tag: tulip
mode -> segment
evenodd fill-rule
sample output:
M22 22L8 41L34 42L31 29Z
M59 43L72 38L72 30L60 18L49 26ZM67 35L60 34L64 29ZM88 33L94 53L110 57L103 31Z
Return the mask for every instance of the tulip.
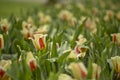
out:
M0 34L0 48L3 49L4 47L4 43L3 36L4 35Z
M117 73L119 73L120 75L120 57L118 56L114 56L116 57L111 57L111 60L113 65L116 72Z
M34 33L33 38L30 38L32 41L36 49L41 50L45 49L46 47L45 40L47 35L45 34L46 35L40 34L35 34Z
M74 17L69 20L69 24L71 27L75 26L75 22L78 20Z
M36 68L36 59L34 57L32 52L27 52L26 61L31 70L34 71Z
M60 74L58 78L58 80L75 80L71 78L72 77L66 74Z
M114 12L112 10L108 10L107 9L106 14L104 17L104 21L110 21L108 20L112 19L113 15L114 17Z
M59 14L58 17L63 20L68 21L72 19L73 18L73 14L70 12L66 10L62 10Z
M78 63L73 63L75 62L71 63L68 67L72 72L75 79L80 80L87 77L87 70L82 62Z
M31 37L32 37L33 33L33 31L30 31L26 29L23 29L21 32L27 40L28 39Z
M43 25L45 26L40 26L35 33L42 34L46 34L48 32L49 26L50 25Z
M34 31L35 33L36 27L32 24L34 23L30 20L27 20L30 22L23 21L22 26L23 30L22 28L21 32L26 39L28 39L33 36Z
M78 40L76 41L77 45L83 45L87 40L88 39L84 38L84 36L80 34L78 37Z
M87 52L88 47L84 46L76 46L75 49L75 51L78 57L80 57L84 58L86 54L86 50Z
M0 78L4 76L5 72L1 67L0 70Z
M1 60L0 63L0 80L10 80L7 78L9 78L6 74L7 69L8 69L11 64L11 60Z
M39 12L38 14L39 20L41 24L45 24L51 22L52 18L51 20L51 16L47 15L43 14L45 13Z
M118 44L119 47L120 45L120 33L115 33L110 35L113 37L113 42Z
M85 28L89 30L90 32L95 33L97 32L97 29L95 20L90 20L92 19L88 18L85 23Z
M28 18L27 22L32 25L34 25L34 21L33 21L32 17L28 17Z
M77 59L77 55L73 49L67 57L67 59Z
M100 66L96 65L98 64L93 63L92 65L93 69L92 74L92 79L94 80L98 80L100 75L101 70Z
M10 26L10 24L7 19L2 19L0 22L1 30L5 32L7 32Z

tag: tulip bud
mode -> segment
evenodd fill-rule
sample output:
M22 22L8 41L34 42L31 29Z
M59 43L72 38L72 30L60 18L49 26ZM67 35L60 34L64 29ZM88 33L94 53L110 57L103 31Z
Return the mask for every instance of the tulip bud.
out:
M34 71L36 68L36 60L33 55L32 52L27 52L27 54L26 61L31 70Z
M10 26L10 24L7 19L2 19L0 22L1 30L5 32L7 32Z
M3 49L4 47L4 43L3 36L4 35L0 34L0 48Z
M98 80L100 75L101 70L100 66L96 65L98 64L93 63L92 66L93 66L92 79L94 80Z
M71 63L68 67L72 72L75 79L80 80L87 77L87 70L82 62L78 63Z
M36 49L41 50L45 49L46 47L45 40L47 35L45 34L46 35L41 34L37 34L33 35L33 38L29 38L33 40L32 41Z

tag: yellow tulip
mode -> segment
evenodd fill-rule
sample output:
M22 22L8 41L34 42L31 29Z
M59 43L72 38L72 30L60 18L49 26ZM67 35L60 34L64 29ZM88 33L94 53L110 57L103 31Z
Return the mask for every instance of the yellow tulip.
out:
M0 63L0 80L9 80L9 78L6 74L7 69L8 69L11 64L11 60L1 60Z
M62 10L58 15L59 18L63 20L68 21L72 19L73 18L73 14L67 10Z
M10 24L7 19L2 19L0 22L0 24L2 31L7 32L10 26Z
M76 41L77 45L83 45L86 41L87 43L87 39L85 38L84 37L81 33L78 37L78 40Z
M27 52L26 61L31 70L34 71L36 68L36 59L34 57L32 52Z
M4 35L0 34L0 48L3 49L4 47L4 41L3 36Z
M118 72L120 75L120 57L118 56L114 56L116 57L111 57L111 60L113 64L114 68L117 74Z
M110 35L113 37L113 42L118 44L119 47L120 45L120 33L115 33Z
M78 44L75 48L75 51L78 57L80 57L84 58L86 54L86 52L88 48L89 47L83 46L79 46Z
M94 63L91 65L93 66L92 79L94 80L98 80L100 75L101 69L101 67Z
M88 18L85 23L85 28L89 30L90 32L95 33L97 32L97 29L95 20Z
M40 34L35 34L34 33L33 38L30 38L32 41L36 49L41 50L45 49L46 47L45 40L47 35L45 34L46 35Z
M83 80L82 79L87 77L87 70L83 63L82 62L78 63L73 63L75 62L71 63L68 67L72 72L75 79L79 80Z
M72 77L66 74L60 74L58 78L58 80L75 80L73 79L72 78Z
M75 51L72 50L68 56L67 55L67 59L77 59L77 53L76 55Z

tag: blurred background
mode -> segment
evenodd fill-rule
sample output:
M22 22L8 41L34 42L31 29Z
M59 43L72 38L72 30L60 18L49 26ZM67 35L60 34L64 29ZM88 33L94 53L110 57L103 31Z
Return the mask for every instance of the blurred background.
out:
M14 16L19 16L21 14L21 10L23 12L25 12L36 7L37 7L37 8L42 6L39 6L45 4L46 7L47 5L52 4L53 5L55 3L60 3L64 4L78 2L89 2L86 4L90 5L88 4L94 2L96 3L96 1L98 5L99 3L99 1L107 2L106 1L109 3L111 3L111 2L116 5L119 5L120 1L120 0L4 0L0 0L0 17L7 17L11 15L12 14L16 15Z

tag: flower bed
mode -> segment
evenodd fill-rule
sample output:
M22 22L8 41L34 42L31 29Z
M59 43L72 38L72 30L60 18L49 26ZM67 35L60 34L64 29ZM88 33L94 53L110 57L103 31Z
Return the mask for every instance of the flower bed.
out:
M112 1L108 2L104 2L100 1L98 6L96 6L98 1L90 3L88 6L87 3L82 3L66 4L68 5L56 3L55 5L43 6L40 9L36 8L31 11L27 11L27 14L21 14L21 17L10 16L9 18L0 18L0 55L1 59L0 64L0 80L119 80L120 78L120 68L119 70L120 64L119 62L120 58L120 25L120 13L118 5L113 4Z

